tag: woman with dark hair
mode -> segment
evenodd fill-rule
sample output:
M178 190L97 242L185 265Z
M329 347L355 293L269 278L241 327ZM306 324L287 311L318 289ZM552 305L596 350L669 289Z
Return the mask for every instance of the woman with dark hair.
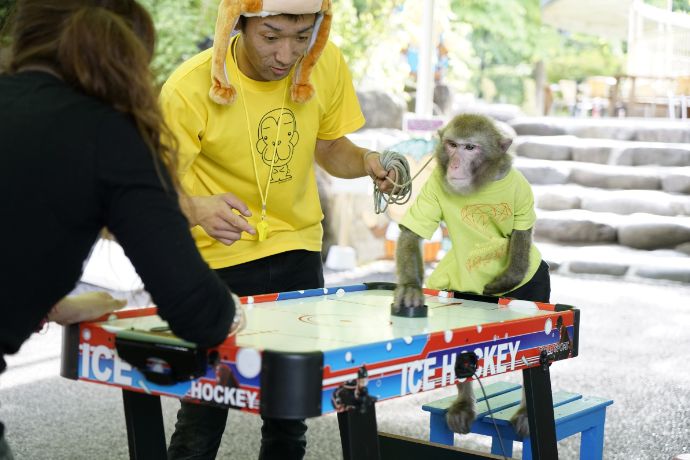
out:
M175 163L175 144L162 118L149 68L154 42L154 29L149 13L133 0L18 0L9 35L11 45L8 70L0 76L0 214L4 220L0 230L0 252L5 269L0 280L0 373L5 367L4 355L14 353L80 278L83 263L104 226L117 238L145 284L162 317L179 337L209 347L224 341L241 311L229 290L200 257L178 203L176 174L169 174ZM13 458L3 438L3 428L0 423L0 459Z

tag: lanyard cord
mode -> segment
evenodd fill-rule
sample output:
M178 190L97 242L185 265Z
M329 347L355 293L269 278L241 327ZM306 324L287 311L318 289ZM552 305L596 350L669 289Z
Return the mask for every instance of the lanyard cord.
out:
M240 37L239 36L234 40L232 49L236 75L239 85L242 103L245 113L247 134L250 145L250 152L257 186L261 199L261 219L257 226L259 241L264 241L268 234L268 224L266 220L267 200L271 182L271 178L277 154L278 144L280 137L280 133L285 106L285 101L287 94L288 82L287 77L285 82L281 108L278 120L277 134L275 139L273 153L267 179L267 183L264 192L262 189L259 180L258 169L256 163L256 156L259 154L255 151L250 128L250 120L248 112L247 103L244 93L242 81L238 65L238 59L236 51L236 47Z

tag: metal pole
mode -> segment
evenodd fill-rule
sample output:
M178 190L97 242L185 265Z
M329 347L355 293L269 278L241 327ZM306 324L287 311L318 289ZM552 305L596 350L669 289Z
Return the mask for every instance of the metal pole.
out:
M417 80L415 113L419 115L429 116L433 114L433 90L434 86L433 73L435 49L433 35L433 18L435 6L435 0L424 0L424 5L422 21L422 30L419 54L419 62Z

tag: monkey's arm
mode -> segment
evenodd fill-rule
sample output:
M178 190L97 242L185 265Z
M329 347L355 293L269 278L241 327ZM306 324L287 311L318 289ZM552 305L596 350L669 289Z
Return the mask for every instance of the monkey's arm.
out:
M397 241L396 256L396 266L398 286L396 288L394 294L394 305L398 306L413 307L420 307L424 305L422 287L424 272L424 268L422 256L421 243L422 238L404 226L400 225L401 232Z
M483 293L487 295L493 295L510 291L518 285L523 279L529 267L529 258L532 241L532 228L525 230L513 230L510 238L508 251L509 261L508 267L500 274L485 286Z

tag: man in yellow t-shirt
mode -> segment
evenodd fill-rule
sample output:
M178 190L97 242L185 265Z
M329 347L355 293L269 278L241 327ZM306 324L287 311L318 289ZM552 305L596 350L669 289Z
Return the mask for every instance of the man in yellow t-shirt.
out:
M317 191L314 161L335 177L352 178L368 175L386 192L392 188L386 177L395 178L395 173L384 170L377 154L356 146L345 136L363 126L364 120L345 61L335 45L326 41L313 69L300 68L309 56L310 49L326 38L316 32L326 21L320 8L323 2L306 1L302 2L271 2L279 8L304 3L307 8L297 11L272 11L240 17L236 25L240 32L230 40L226 53L219 57L221 34L217 33L213 50L204 51L185 62L175 71L162 88L161 101L167 121L179 143L178 172L186 197L181 198L181 205L190 222L195 240L205 260L238 296L324 287L320 252L323 232L321 222L323 217ZM215 458L225 426L228 410L183 402L168 452L169 458ZM306 425L303 420L283 420L264 418L260 458L301 459L306 452ZM296 102L291 87L310 70L313 96L304 102ZM214 91L223 79L225 95L232 94L228 82L232 81L235 95L225 98L223 106L208 97L213 73ZM315 10L306 4L319 4Z

